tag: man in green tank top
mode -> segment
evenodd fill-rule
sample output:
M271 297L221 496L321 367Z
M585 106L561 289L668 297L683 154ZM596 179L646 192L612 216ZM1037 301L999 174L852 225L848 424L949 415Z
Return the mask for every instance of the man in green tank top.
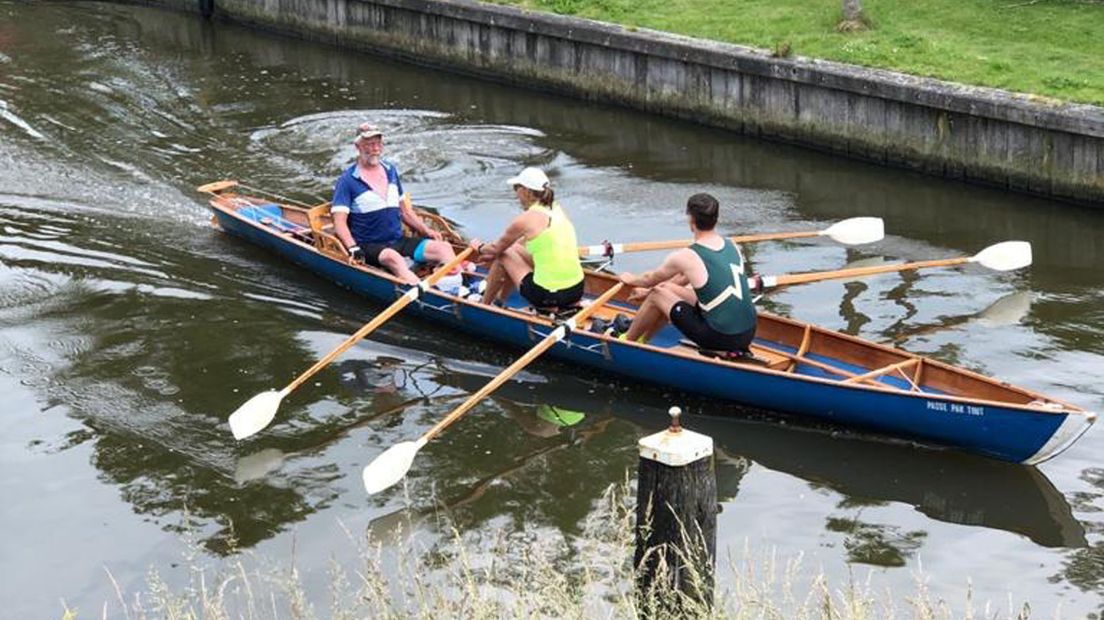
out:
M719 203L712 195L700 193L689 197L686 210L694 240L690 246L670 253L659 267L640 275L621 273L620 280L629 286L638 287L629 299L644 299L625 337L633 341L646 341L670 321L687 337L703 349L732 352L743 352L748 350L755 333L756 316L742 255L733 243L714 230L719 216Z

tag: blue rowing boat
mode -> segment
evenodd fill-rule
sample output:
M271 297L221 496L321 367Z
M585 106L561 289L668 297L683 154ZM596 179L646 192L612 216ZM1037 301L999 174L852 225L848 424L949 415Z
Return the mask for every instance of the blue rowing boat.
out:
M760 312L753 357L730 360L712 356L687 343L673 326L663 330L648 344L634 343L580 329L550 349L550 355L588 368L749 407L795 415L943 447L959 449L1008 461L1034 465L1057 455L1079 438L1096 419L1095 413L948 364L780 316ZM333 236L327 205L310 206L243 193L235 181L221 181L198 188L211 195L212 223L221 230L268 249L352 291L382 303L393 302L406 288L387 272L350 262L341 243ZM517 294L502 308L480 304L455 293L431 289L406 308L406 312L473 335L527 350L554 329L553 319L534 314ZM586 296L593 299L618 282L608 274L590 271L586 277ZM622 293L595 315L608 320L616 313L634 314L635 306ZM428 212L424 216L449 239L460 245L462 240L443 218Z

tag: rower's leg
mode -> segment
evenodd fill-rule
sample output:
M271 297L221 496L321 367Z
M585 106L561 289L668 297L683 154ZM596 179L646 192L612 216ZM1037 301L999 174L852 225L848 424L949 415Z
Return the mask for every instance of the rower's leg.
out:
M698 299L693 289L688 286L677 284L673 282L668 282L663 285L666 290L679 298L675 301L681 300L695 306L698 302Z
M496 299L505 302L506 299L527 273L533 270L531 259L526 251L519 244L515 244L499 255L490 268L486 280L486 287L482 299L483 303L490 303Z
M671 291L669 283L660 283L654 287L638 310L625 337L626 340L637 341L642 339L645 343L650 340L654 334L667 324L670 308L680 298Z
M447 263L455 258L455 253L451 245L447 242L430 240L425 243L424 256L427 262L440 265ZM459 267L458 268L451 273L458 271Z
M625 339L631 341L636 342L643 336L650 331L657 320L661 320L664 316L657 308L656 298L656 292L653 290L639 307L628 330L625 335Z
M657 286L654 292L655 296L655 306L660 316L659 320L653 322L644 333L645 341L650 341L658 331L668 324L671 309L678 301L687 301L691 303L696 303L696 298L691 290L686 287L669 282L664 282Z
M696 296L692 290L686 287L669 282L664 282L655 286L638 311L625 337L628 341L637 341L642 338L644 342L648 341L661 329L669 323L669 315L672 306L679 301L686 301L693 304L697 302Z
M508 279L508 275L502 265L502 261L497 259L490 265L485 280L485 287L481 303L488 304L497 299L501 290Z
M535 265L532 256L525 248L521 242L516 242L511 248L516 256L528 266L528 271L526 272L535 270ZM520 284L520 280L518 280L517 284ZM521 277L524 277L524 272Z
M522 279L533 270L528 254L520 245L515 243L500 255L500 262L507 275L498 298L504 302L513 290L520 285Z
M406 260L398 251L390 248L386 248L380 252L378 260L380 264L402 280L408 284L418 284L418 277L407 267Z
M670 313L673 306L678 302L683 301L693 306L697 304L698 300L695 292L690 287L670 282L664 282L659 287L660 296L657 300L657 306L661 309L663 320L654 329L646 335L648 339L652 338L659 330L670 322Z

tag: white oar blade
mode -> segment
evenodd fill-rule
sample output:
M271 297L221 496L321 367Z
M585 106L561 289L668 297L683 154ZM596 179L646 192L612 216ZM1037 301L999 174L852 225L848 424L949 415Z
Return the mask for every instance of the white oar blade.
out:
M1007 241L990 246L971 258L969 262L977 262L988 268L1000 271L1006 271L1013 270L1028 266L1032 263L1032 251L1030 243L1025 241Z
M284 395L274 390L269 390L256 395L239 407L229 418L230 427L234 437L239 440L246 438L262 430L273 420Z
M420 441L414 442L408 441L397 444L387 449L372 462L364 468L362 475L364 485L368 494L375 494L392 486L401 480L409 470L418 451L424 443Z
M824 230L821 234L827 236L840 243L851 245L870 243L884 239L884 223L882 219L877 217L856 217L841 221Z

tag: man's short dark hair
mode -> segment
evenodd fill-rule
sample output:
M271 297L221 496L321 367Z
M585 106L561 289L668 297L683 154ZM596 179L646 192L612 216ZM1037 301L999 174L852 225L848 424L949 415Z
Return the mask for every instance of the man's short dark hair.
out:
M719 212L719 204L716 198L707 193L699 193L690 197L687 202L686 213L692 217L695 226L698 230L707 231L712 230L715 226L718 220Z

